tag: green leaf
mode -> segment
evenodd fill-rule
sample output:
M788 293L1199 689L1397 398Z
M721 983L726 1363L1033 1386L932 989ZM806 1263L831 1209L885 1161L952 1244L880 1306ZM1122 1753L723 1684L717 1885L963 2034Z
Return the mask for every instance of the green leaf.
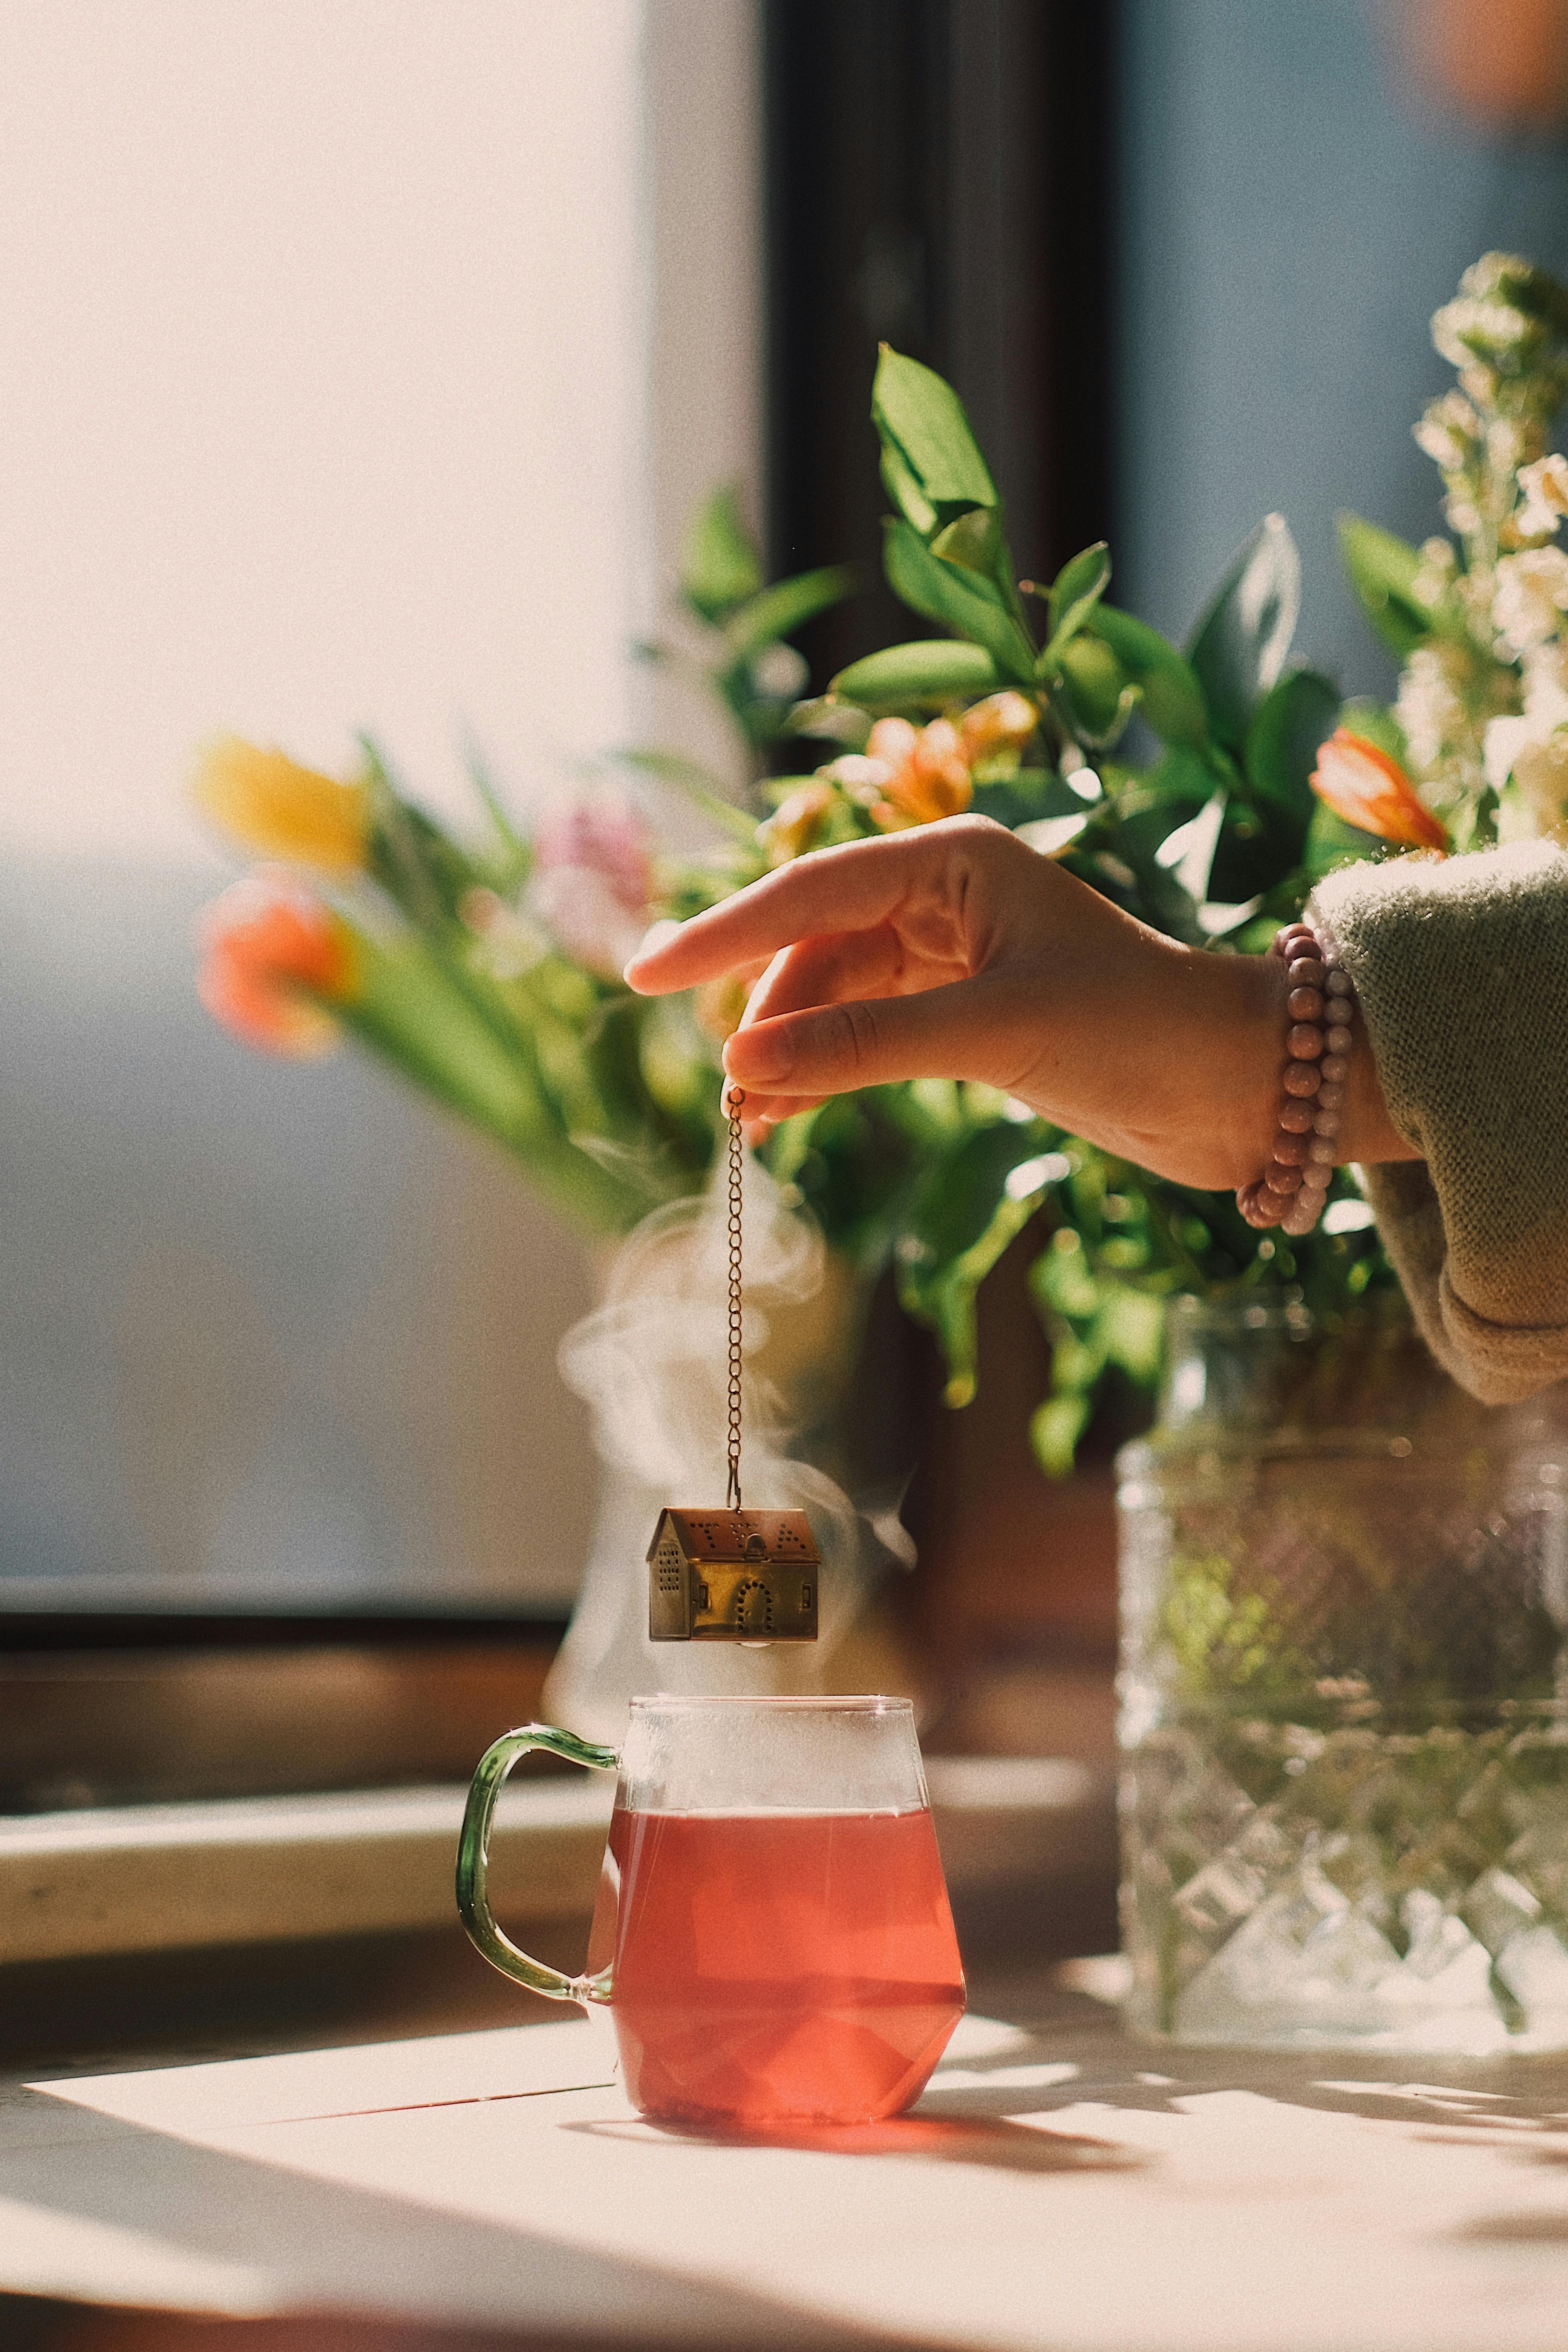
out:
M974 1394L977 1355L975 1295L982 1280L1036 1210L1049 1177L1040 1161L1039 1129L1003 1120L963 1133L955 1147L937 1154L920 1181L903 1228L898 1292L906 1312L935 1332L943 1349L949 1376L943 1400L951 1406L966 1405Z
M858 584L858 574L853 566L831 566L816 570L773 584L732 610L723 627L733 655L741 658L791 635L816 614L851 594Z
M1159 633L1138 619L1101 602L1086 619L1075 646L1093 636L1108 646L1125 674L1141 689L1142 711L1152 730L1166 742L1199 750L1207 743L1209 733L1206 704L1195 673L1184 657Z
M1179 746L1169 750L1145 772L1130 792L1123 793L1120 805L1126 811L1135 810L1146 798L1173 805L1180 813L1173 821L1182 823L1196 814L1208 799L1215 786L1212 772L1201 756Z
M1047 1475L1058 1480L1068 1478L1074 1470L1077 1445L1092 1413L1092 1401L1086 1393L1051 1397L1037 1408L1030 1422L1030 1442L1037 1460Z
M497 839L498 849L492 878L493 886L503 895L514 894L527 878L534 857L531 842L518 833L478 746L471 742L466 747L466 762L471 784L493 827Z
M1243 761L1245 774L1258 802L1303 834L1318 803L1309 783L1321 745L1333 730L1340 716L1340 696L1330 680L1309 669L1300 669L1281 678L1258 704L1247 734ZM1291 852L1291 862L1300 853L1299 840Z
M1053 642L1060 637L1064 643L1077 625L1071 618L1076 611L1080 618L1101 597L1112 573L1108 542L1101 541L1080 551L1065 564L1051 586L1047 601L1048 629Z
M1335 517L1342 556L1350 583L1377 634L1402 662L1433 634L1435 614L1414 590L1420 565L1419 552L1404 541L1348 511Z
M1347 824L1321 801L1316 801L1309 826L1301 862L1310 886L1339 866L1354 862L1378 858L1387 855L1388 845L1382 838Z
M1118 1365L1141 1385L1151 1386L1159 1375L1163 1355L1164 1307L1163 1297L1121 1283L1108 1285L1097 1320L1097 1334L1107 1360Z
M763 574L758 552L741 514L737 485L730 484L717 488L691 517L683 543L679 575L681 591L688 604L706 621L718 625L736 607L762 589Z
M1354 698L1344 704L1339 715L1339 722L1352 732L1363 736L1386 753L1408 772L1411 764L1408 743L1402 727L1387 706L1371 698Z
M458 923L458 908L469 887L492 882L491 875L401 790L374 739L363 731L358 739L364 754L371 814L367 870L414 926L434 940L443 937Z
M1008 774L976 779L973 805L975 810L1015 830L1023 825L1074 817L1087 820L1091 811L1079 793L1068 784L1058 769L1020 768Z
M897 510L927 540L939 527L940 518L896 443L884 439L879 468L881 481Z
M1226 797L1222 788L1214 792L1197 814L1167 835L1155 853L1156 865L1171 875L1196 907L1208 898L1211 874L1226 814Z
M1102 746L1113 742L1126 724L1137 699L1137 690L1105 642L1080 630L1060 651L1056 661L1058 680L1073 731L1090 745Z
M882 649L851 665L830 681L830 694L874 712L897 711L912 707L939 710L951 703L974 700L1000 689L1009 682L982 645L950 639L917 640Z
M940 557L992 579L997 575L999 559L1005 551L997 508L973 508L944 527L931 542L932 551Z
M885 523L884 562L889 583L903 602L928 618L949 626L987 650L1006 681L1027 687L1033 685L1033 649L993 584L976 573L936 557L905 520L891 518Z
M1290 648L1300 608L1300 562L1294 541L1282 516L1270 513L1237 553L1192 636L1188 655L1205 695L1215 734L1234 751L1240 751L1258 700L1279 681Z
M928 501L937 509L996 506L997 494L959 397L949 383L935 372L882 344L873 385L871 415L879 433L897 448Z
M932 552L941 558L969 570L994 583L1016 613L1018 609L1012 556L1002 527L1001 509L994 507L972 509L943 528L931 542Z
M779 729L780 738L816 740L836 742L854 751L863 751L870 730L871 714L863 705L832 692L795 704Z

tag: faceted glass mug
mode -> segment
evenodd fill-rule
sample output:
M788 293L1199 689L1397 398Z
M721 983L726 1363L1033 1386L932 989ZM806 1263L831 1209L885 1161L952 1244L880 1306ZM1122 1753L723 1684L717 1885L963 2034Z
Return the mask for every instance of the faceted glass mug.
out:
M702 2126L752 2130L788 2122L852 2123L879 2120L907 2108L924 2086L965 2007L965 1989L909 1700L890 1697L743 1698L636 1697L620 1753L538 1724L504 1734L480 1760L470 1791L458 1857L458 1903L471 1940L497 1968L545 1998L609 2005L629 2097L644 2114ZM488 1845L497 1799L514 1762L534 1748L619 1775L584 1974L574 1979L529 1958L496 1925L485 1896Z

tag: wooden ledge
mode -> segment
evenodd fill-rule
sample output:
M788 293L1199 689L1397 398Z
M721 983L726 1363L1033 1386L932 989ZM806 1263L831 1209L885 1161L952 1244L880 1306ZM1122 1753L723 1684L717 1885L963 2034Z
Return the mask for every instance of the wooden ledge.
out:
M455 1917L454 1863L466 1792L461 1786L436 1787L62 1811L0 1821L0 1964L403 1930L447 1924ZM537 1920L586 1915L592 1906L613 1797L609 1777L541 1781L508 1790L498 1813L491 1848L490 1889L498 1912Z
M455 1920L454 1866L466 1790L452 1785L120 1807L0 1817L0 1965L404 1931L447 1926ZM959 1899L1113 1868L1110 1778L1069 1759L928 1758L933 1814L951 1893ZM491 1844L490 1888L497 1913L514 1923L589 1916L615 1791L609 1774L573 1775L514 1783L502 1796Z

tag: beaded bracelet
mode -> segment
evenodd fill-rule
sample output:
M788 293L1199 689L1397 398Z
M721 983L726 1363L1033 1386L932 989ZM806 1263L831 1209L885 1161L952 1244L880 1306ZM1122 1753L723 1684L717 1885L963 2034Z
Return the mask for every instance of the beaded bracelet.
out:
M1354 991L1331 941L1321 940L1310 926L1299 921L1279 929L1269 951L1287 964L1289 1025L1278 1128L1269 1165L1261 1177L1237 1191L1237 1205L1248 1224L1260 1229L1278 1225L1296 1238L1311 1231L1323 1206L1335 1167L1354 1010Z

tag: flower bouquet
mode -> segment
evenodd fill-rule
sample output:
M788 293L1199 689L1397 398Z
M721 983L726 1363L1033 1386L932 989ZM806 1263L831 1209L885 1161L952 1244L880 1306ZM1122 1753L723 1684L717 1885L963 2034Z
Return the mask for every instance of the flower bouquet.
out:
M516 1155L535 1188L590 1234L611 1238L705 1184L720 1138L718 1050L745 1005L746 976L686 1003L636 999L618 969L648 921L687 914L814 848L977 809L1157 928L1208 952L1255 951L1334 863L1411 845L1438 849L1568 827L1568 555L1552 542L1568 502L1568 459L1546 451L1546 427L1568 382L1568 295L1524 262L1488 256L1434 323L1460 382L1416 427L1443 470L1453 541L1412 548L1354 517L1341 523L1348 572L1374 626L1405 664L1394 705L1342 704L1332 682L1292 659L1300 568L1286 522L1264 520L1179 648L1109 598L1112 562L1103 543L1075 555L1047 588L1016 578L997 490L954 392L931 370L885 348L871 400L888 499L886 576L934 632L858 660L812 698L788 635L853 586L838 568L768 584L731 491L711 498L689 532L679 596L703 652L645 651L696 667L733 721L741 774L718 778L668 750L607 751L588 787L524 824L475 767L479 823L462 836L421 808L373 742L342 781L228 739L202 758L196 798L226 831L277 863L222 897L205 919L201 992L211 1011L255 1045L280 1053L318 1053L345 1032ZM1353 1181L1338 1178L1319 1232L1302 1242L1251 1232L1229 1198L1170 1184L1059 1131L988 1087L935 1080L868 1089L782 1124L763 1154L776 1185L862 1277L892 1262L903 1307L939 1336L953 1405L975 1393L975 1289L1012 1238L1037 1214L1043 1241L1030 1285L1052 1346L1052 1381L1032 1424L1041 1465L1061 1475L1099 1405L1136 1404L1157 1377L1163 1300L1235 1287L1298 1297L1329 1325L1392 1278ZM672 857L612 780L617 773L697 801L714 828L707 853Z

